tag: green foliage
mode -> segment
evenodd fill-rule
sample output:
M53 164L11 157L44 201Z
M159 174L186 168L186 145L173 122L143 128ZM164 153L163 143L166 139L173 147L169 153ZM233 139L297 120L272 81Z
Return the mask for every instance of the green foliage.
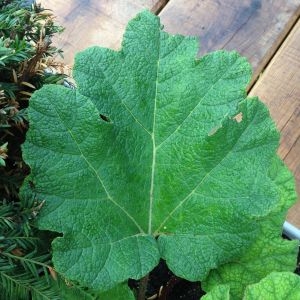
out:
M99 294L100 298L100 300L108 300L112 299L117 300L135 300L134 294L133 293L128 287L126 283L122 283L115 286L115 287L105 292Z
M241 257L212 271L202 284L205 291L211 291L215 286L222 285L228 285L230 288L231 299L241 299L245 289L248 285L258 282L270 273L274 271L282 272L287 271L294 271L296 264L299 241L289 241L281 239L282 225L287 209L294 203L296 197L293 185L293 178L289 171L283 167L283 164L276 156L269 172L269 177L277 184L280 197L276 206L272 209L268 215L261 220L260 225L260 233L255 241Z
M257 283L248 286L243 293L238 299L249 300L258 300L265 299L280 300L284 299L291 300L298 300L300 297L300 277L290 272L272 272L267 276ZM230 289L230 285L220 285L213 288L212 291L207 294L201 299L206 300L232 300L229 294Z
M77 55L75 62L74 75L78 88L74 90L52 85L44 86L31 97L29 112L30 128L23 148L26 161L32 170L23 188L23 195L30 195L30 190L46 202L38 221L39 228L63 234L52 243L54 265L57 271L67 278L96 289L105 290L130 278L139 279L151 271L162 257L177 276L192 280L203 280L212 269L221 269L223 265L242 260L246 268L263 247L262 236L268 234L267 251L274 252L273 259L277 260L279 255L286 256L287 268L292 266L297 245L286 242L278 243L282 217L295 198L293 179L275 154L280 137L266 107L256 98L247 99L245 89L251 75L249 63L235 52L217 51L195 60L198 42L194 38L170 35L162 31L159 19L148 12L142 12L128 24L121 50L117 52L99 47L93 47ZM260 280L266 259L264 252L254 262L250 280ZM268 262L267 270L278 267L276 262ZM275 224L277 229L270 229Z
M29 171L22 159L20 145L24 140L25 133L28 127L26 108L28 105L28 100L34 90L39 88L47 81L49 76L55 78L57 83L66 76L62 75L54 77L45 73L43 69L52 63L50 59L53 55L61 53L61 51L51 45L51 39L53 35L62 31L62 28L54 23L52 14L43 9L42 7L34 2L31 4L25 1L15 0L13 1L0 1L0 8L0 114L0 197L9 201L18 199L18 190L24 178ZM5 145L5 152L3 148Z
M38 299L45 300L66 300L70 299L93 300L99 299L99 292L93 291L78 285L67 282L52 268L51 256L48 250L48 246L53 238L53 234L39 231L33 226L33 222L42 207L42 203L27 199L27 201L23 201L26 207L17 203L8 203L4 202L0 203L0 230L1 234L0 239L0 300L21 300L25 299L32 300Z
M45 73L44 69L54 64L51 57L62 52L51 45L51 39L53 35L60 32L62 28L54 23L52 14L33 1L9 0L11 1L0 1L0 202L0 299L7 300L40 299L63 299L59 293L62 289L54 278L58 276L51 266L51 256L49 250L53 234L41 232L34 227L34 220L42 204L37 202L34 196L24 199L20 204L18 192L24 178L30 171L23 161L20 146L23 142L28 125L26 108L30 97L33 91L48 83L60 83L66 75ZM76 291L82 290L79 286Z
M230 286L226 285L219 285L217 286L212 288L212 290L201 298L203 300L230 300Z
M272 294L272 299L277 300L287 299L290 300L298 300L300 297L300 277L292 273L288 272L273 272L265 278L258 283L248 286L245 292L244 300L249 300L268 299Z
M1 234L0 241L0 283L1 299L55 299L56 292L51 286L51 279L49 275L50 259L50 255L42 249L39 239L30 224L30 220L35 216L39 209L33 202L31 208L22 208L18 203L8 203L2 202L0 205L0 230Z

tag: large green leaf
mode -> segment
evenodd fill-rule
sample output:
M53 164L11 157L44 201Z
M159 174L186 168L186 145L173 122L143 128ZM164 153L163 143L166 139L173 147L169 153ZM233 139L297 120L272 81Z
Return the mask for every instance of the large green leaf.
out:
M111 289L100 294L100 299L98 300L135 300L135 298L133 292L128 288L127 284L123 283L117 285Z
M297 275L290 272L273 272L265 278L258 283L248 286L245 292L244 300L256 300L265 299L280 300L284 299L289 300L296 300L300 299L300 277Z
M281 300L296 300L300 299L300 277L297 275L290 272L273 272L267 276L257 283L255 284L248 285L242 295L237 299L250 300L260 300L264 299ZM229 292L230 288L229 285L217 285L207 294L200 299L207 300L231 300L235 298L230 297Z
M231 300L230 297L230 286L228 285L218 285L214 287L213 288L209 293L208 293L202 297L201 296L201 300Z
M106 291L98 291L90 290L86 288L71 284L59 277L55 282L57 286L57 290L59 294L59 299L62 300L78 300L76 299L83 300L135 300L134 294L128 286L127 283L121 283L114 286L113 288Z
M230 287L230 291L231 299L241 299L246 287L251 284L258 282L270 273L274 271L282 272L287 271L294 271L296 267L299 241L290 241L282 239L282 225L288 208L295 202L296 198L294 187L294 182L292 176L288 170L283 167L283 163L276 157L269 171L269 176L278 187L280 200L270 213L260 221L260 232L255 241L242 256L233 261L223 265L217 269L211 271L209 275L201 285L206 291L210 291L215 287L221 285L226 285Z
M269 213L279 200L278 188L267 174L277 149L279 136L265 106L256 99L245 100L245 88L251 76L249 64L235 52L217 51L195 60L199 44L195 38L169 35L161 30L160 19L145 10L128 24L120 52L93 46L75 57L74 75L78 88L73 90L58 86L49 85L36 92L31 99L29 108L30 128L23 148L25 159L32 169L26 183L32 188L38 199L46 200L39 219L39 228L63 233L53 241L53 259L56 270L68 278L97 289L106 289L129 278L139 279L154 268L160 258L164 258L173 273L190 280L203 279L210 270L243 254L259 232L258 220ZM242 121L233 116L242 114Z

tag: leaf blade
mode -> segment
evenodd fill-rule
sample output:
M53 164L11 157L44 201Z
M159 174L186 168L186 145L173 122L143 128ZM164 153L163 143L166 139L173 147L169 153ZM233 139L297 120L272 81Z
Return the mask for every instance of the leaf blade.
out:
M36 185L35 193L47 203L40 216L39 227L60 232L64 235L53 242L55 268L66 277L98 289L106 289L129 278L141 278L156 265L161 257L166 259L169 267L175 274L191 280L203 279L210 270L241 255L255 239L258 231L257 221L268 214L278 199L276 188L266 173L276 152L279 136L265 106L256 99L246 100L245 88L251 77L249 63L235 52L216 51L196 60L197 39L177 35L171 36L161 30L159 19L148 12L143 12L130 22L127 28L121 50L115 51L94 46L77 55L73 74L79 89L71 90L53 86L45 87L32 95L29 112L31 125L24 150L25 158L33 171L29 178ZM242 112L242 122L237 122L233 116Z

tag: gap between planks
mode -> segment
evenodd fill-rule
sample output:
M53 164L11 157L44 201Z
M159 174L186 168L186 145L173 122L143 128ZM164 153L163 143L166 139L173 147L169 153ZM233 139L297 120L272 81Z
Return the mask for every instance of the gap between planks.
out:
M291 19L291 24L287 25L286 32L283 33L282 38L282 39L278 41L278 45L273 47L272 52L271 50L269 56L266 56L266 57L265 61L262 61L261 66L260 65L261 70L259 74L257 73L255 77L254 75L250 83L247 88L247 92L250 93L253 88L260 77L271 62L275 57L279 49L283 46L286 41L286 40L294 29L296 25L299 21L300 13L300 5L299 7L295 14L296 16L295 20Z
M169 1L170 0L160 0L158 1L157 1L151 9L151 13L152 12L157 15L159 15L160 12L165 8Z
M281 133L281 140L278 152L279 156L283 159L288 167L294 175L296 180L296 187L299 195L300 193L300 103L300 19L295 24L283 43L271 60L263 73L252 88L249 94L259 96L262 101L269 107L272 116L276 123L277 127ZM300 229L300 198L297 203L289 210L287 217L287 221Z

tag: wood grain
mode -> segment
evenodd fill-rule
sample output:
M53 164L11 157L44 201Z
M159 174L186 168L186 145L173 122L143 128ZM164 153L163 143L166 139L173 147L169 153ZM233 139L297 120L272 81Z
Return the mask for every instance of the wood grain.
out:
M53 11L54 15L57 16L57 23L65 27L65 31L57 38L54 39L55 45L64 50L64 63L69 64L73 64L74 54L84 49L89 46L96 45L117 49L120 47L122 36L127 22L137 14L140 10L147 9L157 11L166 3L162 0L141 0L137 1L123 0L71 0L67 1L55 0L40 0L42 6Z
M268 106L271 114L275 121L279 130L281 131L281 141L278 153L282 157L289 168L295 176L298 195L300 195L300 22L299 20L260 78L251 90L250 94L259 96ZM288 216L288 221L294 225L300 228L300 200L294 207L290 209Z
M273 55L284 37L293 25L300 13L300 4L299 0L289 0L285 1L279 0L230 0L222 1L218 0L200 1L196 1L170 0L160 14L162 22L165 26L166 31L173 33L178 33L186 35L192 35L200 37L201 48L199 52L201 55L210 51L219 49L236 50L249 59L254 69L253 81L255 79Z

